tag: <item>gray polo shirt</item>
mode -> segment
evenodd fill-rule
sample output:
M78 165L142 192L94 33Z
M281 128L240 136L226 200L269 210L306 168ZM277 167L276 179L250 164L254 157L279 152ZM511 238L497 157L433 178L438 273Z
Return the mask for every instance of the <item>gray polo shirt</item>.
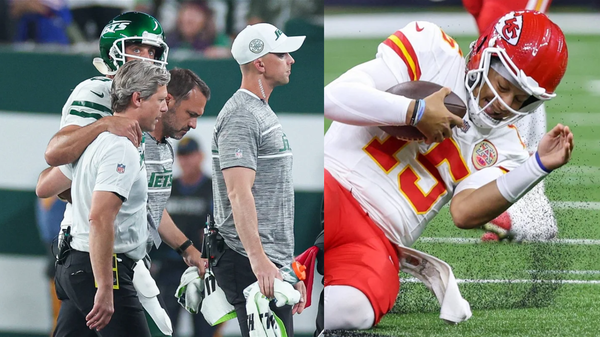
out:
M240 89L228 100L218 115L213 132L212 145L212 161L214 208L215 223L228 246L242 255L247 256L235 227L231 205L223 176L222 170L234 167L245 167L256 171L256 178L251 190L254 197L258 221L258 230L265 253L272 262L283 266L292 262L294 247L294 232L293 228L294 210L294 195L292 173L292 153L289 143L276 115L269 106L249 91Z
M157 140L148 132L144 132L145 142L145 161L147 173L148 187L148 213L152 219L152 223L149 223L149 241L152 241L157 247L161 240L157 230L162 218L163 211L170 196L172 185L172 171L174 159L174 152L172 146L168 139Z

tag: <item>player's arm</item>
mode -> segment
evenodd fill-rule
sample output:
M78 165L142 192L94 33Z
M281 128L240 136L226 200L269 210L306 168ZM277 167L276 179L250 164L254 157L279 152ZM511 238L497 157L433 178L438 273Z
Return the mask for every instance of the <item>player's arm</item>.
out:
M92 266L92 270L98 289L95 296L93 308L86 317L87 324L90 329L96 329L100 330L108 324L114 312L113 295L113 286L112 259L114 243L114 222L123 202L122 198L118 194L108 191L93 191L91 206L89 217L90 230L89 237L90 260Z
M188 240L184 233L178 228L170 216L166 209L164 209L158 231L163 241L173 249L177 249ZM201 253L192 245L183 251L182 256L188 266L195 266L198 268L200 276L203 277L205 272L205 261L207 260L201 258Z
M108 116L90 124L82 127L78 125L69 125L64 127L52 137L45 152L45 158L47 163L51 166L57 166L71 163L81 156L83 152L91 142L93 142L100 133L108 131L116 135L127 137L137 148L142 138L142 132L137 121L123 117Z
M382 59L377 58L352 69L325 87L324 98L324 105L325 117L346 124L362 126L402 125L409 125L415 106L415 100L399 95L389 93L385 91L398 83ZM432 120L441 112L447 112L450 116L455 117L444 107L443 100L450 93L450 89L446 88L425 98L425 110L421 123L426 124L428 119ZM460 118L456 118L456 123L461 124Z
M382 59L376 58L351 69L326 86L324 90L324 110L326 118L346 124L362 126L407 125L414 109L415 101L405 97L386 92L386 90L399 83L398 82Z
M503 212L549 174L553 170L569 162L574 145L573 136L568 127L559 124L543 137L536 153L528 159L525 163L505 174L501 174L499 168L491 168L485 169L471 175L458 185L450 207L452 218L458 228L468 229L478 227L492 220ZM474 188L478 183L485 180L490 181L479 188Z
M241 167L233 167L222 170L227 190L228 197L231 203L235 227L246 252L251 263L252 269L258 279L261 293L270 298L273 298L274 294L273 288L274 278L283 279L277 268L269 259L265 253L259 236L257 215L254 198L251 189L254 183L255 177L255 171L249 168Z
M36 187L36 192L37 196L41 198L45 198L53 196L58 194L70 188L71 184L71 180L67 177L61 171L58 167L50 167L41 172Z
M380 46L377 58L353 68L325 87L324 98L325 117L346 124L362 126L409 125L415 110L416 101L402 96L389 93L385 91L399 83L419 80L420 75L416 75L415 71L420 74L420 67L431 66L430 72L441 71L451 71L454 66L465 67L459 52L448 46L447 40L441 40L442 31L435 25L423 22L420 28L416 22L412 22L383 42ZM445 108L443 101L450 91L447 87L425 98L421 118L415 125L427 138L428 143L438 142L451 135L450 124L463 126L462 119L454 115ZM435 70L439 66L436 61L431 60L431 55L441 53L455 64L447 64L447 68ZM399 44L410 51L408 56L399 51ZM402 41L397 37L402 35Z

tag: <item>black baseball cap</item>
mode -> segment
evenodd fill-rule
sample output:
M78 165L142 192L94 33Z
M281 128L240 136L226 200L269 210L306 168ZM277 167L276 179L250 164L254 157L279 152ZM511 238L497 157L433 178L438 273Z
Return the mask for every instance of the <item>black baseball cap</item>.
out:
M179 143L178 144L177 151L177 155L184 155L200 151L199 145L197 141L190 137L186 137L182 139L181 139Z

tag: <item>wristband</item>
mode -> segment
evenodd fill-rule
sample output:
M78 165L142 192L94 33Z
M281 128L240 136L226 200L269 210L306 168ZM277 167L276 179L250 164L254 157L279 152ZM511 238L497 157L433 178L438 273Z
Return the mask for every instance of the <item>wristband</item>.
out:
M417 117L416 118L413 126L416 126L420 121L424 113L425 107L425 102L423 99L419 99L421 100L418 100L419 104L419 108L417 113Z
M182 255L186 249L190 247L194 243L189 239L187 239L182 245L177 248L176 247L176 252L180 255Z
M542 170L543 170L548 173L550 173L552 170L547 169L542 163L540 157L539 158L539 154L536 150L535 155L535 157L537 162Z
M409 125L413 126L416 124L415 121L416 118L418 113L419 104L419 100L415 100L415 103L412 114L409 124Z
M497 187L502 196L509 202L514 203L532 188L540 181L549 174L549 171L543 166L539 160L539 155L536 153L535 155L530 157L525 163L511 171L503 175L496 180Z

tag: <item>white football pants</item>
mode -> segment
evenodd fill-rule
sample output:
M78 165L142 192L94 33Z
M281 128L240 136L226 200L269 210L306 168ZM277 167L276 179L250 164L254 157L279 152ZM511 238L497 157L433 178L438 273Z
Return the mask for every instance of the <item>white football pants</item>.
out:
M359 290L350 286L334 285L324 287L324 328L327 330L333 330L342 329L346 330L361 329L368 329L372 327L374 323L375 317L374 311L367 297Z

